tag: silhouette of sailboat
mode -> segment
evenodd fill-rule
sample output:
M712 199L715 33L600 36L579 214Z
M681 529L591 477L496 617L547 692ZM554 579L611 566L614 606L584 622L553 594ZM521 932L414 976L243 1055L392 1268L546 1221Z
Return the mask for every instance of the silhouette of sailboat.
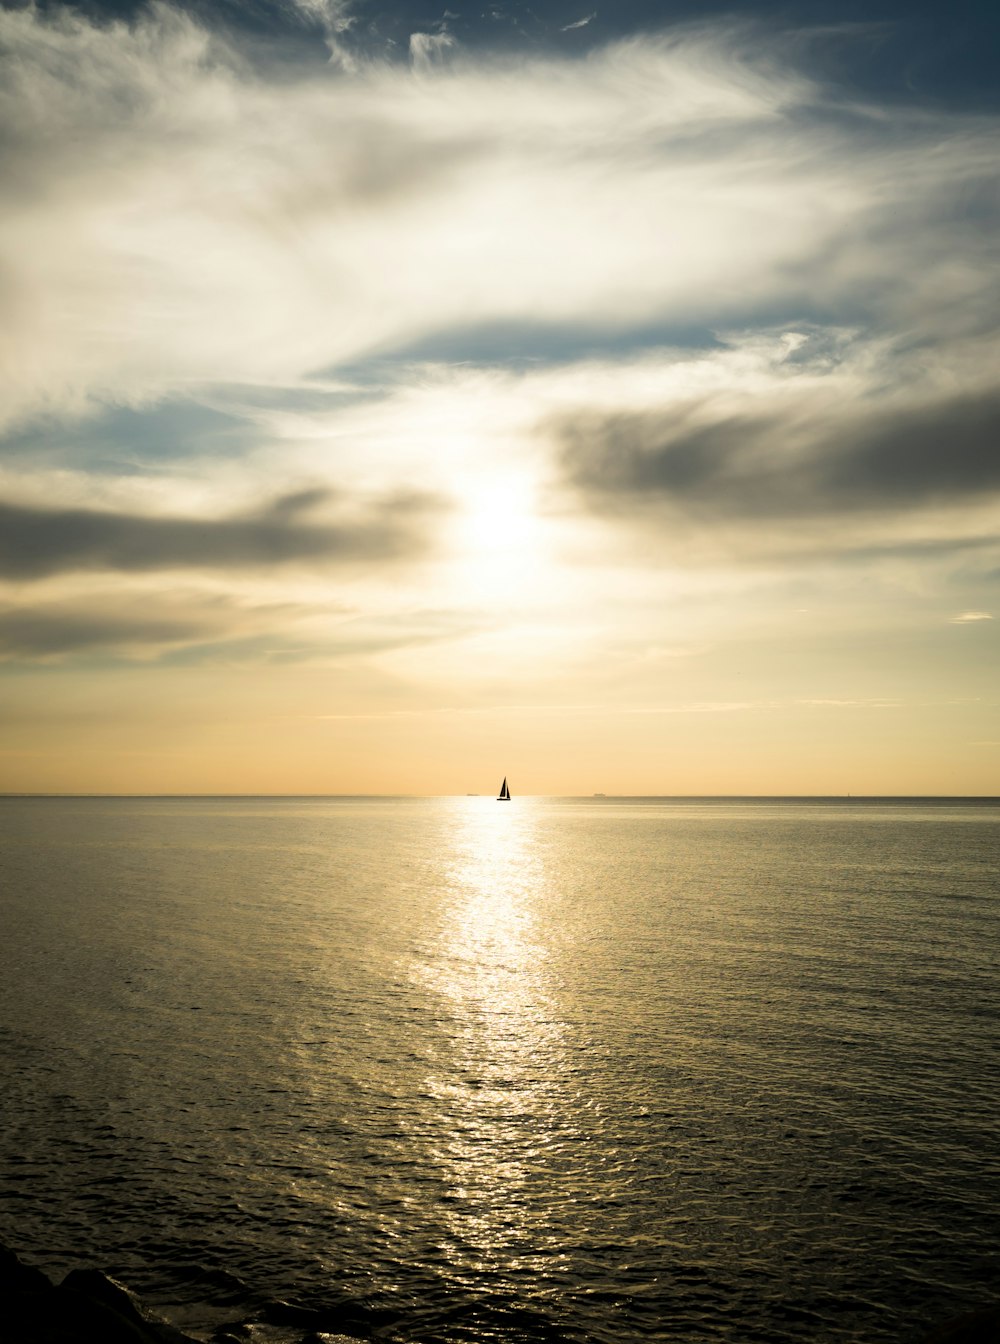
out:
M500 801L510 801L511 797L506 778L505 776L497 800Z

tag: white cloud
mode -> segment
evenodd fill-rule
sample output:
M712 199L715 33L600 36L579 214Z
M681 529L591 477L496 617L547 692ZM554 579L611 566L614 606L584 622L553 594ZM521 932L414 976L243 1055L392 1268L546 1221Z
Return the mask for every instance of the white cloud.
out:
M414 70L426 75L440 65L448 52L454 50L457 45L456 41L452 35L445 31L434 34L415 32L411 34L409 44L410 59Z
M994 618L991 613L984 611L973 610L961 612L950 619L952 624L965 624L976 623L984 621L990 621Z
M588 26L597 16L597 12L595 11L576 21L562 27L559 31L566 32L577 30Z
M135 24L95 27L65 12L48 21L33 10L0 12L3 71L0 117L7 128L3 225L3 402L13 420L46 411L79 412L97 399L138 404L214 382L281 381L466 323L584 323L610 334L639 322L746 324L762 309L847 311L932 344L948 338L951 363L982 359L981 332L996 299L987 264L993 234L960 205L994 170L995 127L991 121L897 113L891 121L837 106L825 117L823 91L777 61L761 42L720 32L617 44L584 60L428 63L445 38L417 35L418 72L382 65L294 78L253 69L186 18L160 5ZM348 20L343 6L322 5L332 29Z

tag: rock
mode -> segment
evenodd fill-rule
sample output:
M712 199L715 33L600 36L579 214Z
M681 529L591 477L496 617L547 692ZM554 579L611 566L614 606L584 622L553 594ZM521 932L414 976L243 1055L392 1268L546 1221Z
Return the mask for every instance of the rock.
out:
M191 1344L189 1337L154 1316L120 1283L94 1269L79 1269L69 1272L58 1288L58 1293L78 1298L85 1315L106 1320L105 1329L112 1328L118 1331L124 1344Z
M0 1344L199 1344L186 1334L154 1316L126 1287L95 1269L73 1269L57 1287L39 1269L24 1265L12 1251L0 1245ZM216 1344L287 1344L293 1335L312 1344L359 1344L358 1340L339 1332L345 1324L337 1310L319 1316L315 1311L276 1300L263 1307L262 1318L220 1326L213 1337Z
M149 1314L124 1287L95 1270L73 1270L57 1288L40 1270L24 1265L12 1251L0 1245L0 1336L6 1344L197 1344L187 1336Z
M12 1344L57 1344L61 1344L58 1334L49 1332L47 1324L56 1308L54 1287L42 1272L23 1264L14 1253L5 1247L0 1247L0 1337Z
M0 1244L0 1291L4 1296L11 1294L41 1295L53 1291L53 1286L46 1276L38 1269L24 1265L13 1251Z

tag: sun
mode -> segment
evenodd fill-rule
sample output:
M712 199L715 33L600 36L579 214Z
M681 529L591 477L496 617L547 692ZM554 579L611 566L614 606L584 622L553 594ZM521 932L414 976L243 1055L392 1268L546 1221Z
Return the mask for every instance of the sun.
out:
M516 553L537 541L541 521L537 515L535 485L523 475L497 475L480 480L463 489L460 502L461 518L459 528L465 550L472 555L490 555L500 553Z
M541 582L549 564L545 519L539 514L537 481L522 467L512 467L481 474L456 488L457 508L453 536L452 579L465 598L473 597L477 603L502 602L505 606L516 598L519 606L533 583Z

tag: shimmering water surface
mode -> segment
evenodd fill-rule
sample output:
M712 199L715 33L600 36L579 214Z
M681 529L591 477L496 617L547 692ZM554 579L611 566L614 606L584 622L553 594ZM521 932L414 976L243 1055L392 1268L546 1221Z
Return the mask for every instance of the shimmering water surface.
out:
M316 1328L401 1340L906 1341L925 1325L995 1298L1000 1282L1000 973L1000 806L996 803L465 799L0 800L0 1239L54 1275L87 1263L119 1277L193 1332L271 1312L289 1340Z

